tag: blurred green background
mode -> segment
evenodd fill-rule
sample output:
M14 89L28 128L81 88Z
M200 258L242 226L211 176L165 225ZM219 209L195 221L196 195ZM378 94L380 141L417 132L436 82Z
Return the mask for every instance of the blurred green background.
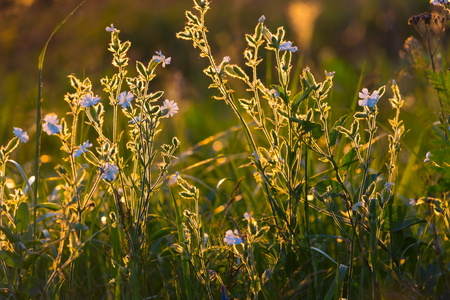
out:
M435 120L436 97L425 92L424 73L411 71L406 60L401 59L399 54L406 39L411 35L419 36L407 23L409 16L432 9L427 0L326 0L318 1L264 0L213 0L207 19L211 45L218 61L224 56L231 56L232 62L243 65L242 53L245 47L244 33L252 33L260 15L266 15L266 25L274 31L281 25L288 29L286 38L299 47L295 64L302 68L308 65L320 81L325 71L336 71L334 88L330 102L334 119L348 112L356 93L359 76L363 74L362 86L372 90L397 79L406 102L403 115L407 127L411 130L405 139L406 145L412 147L423 129ZM107 49L110 37L104 28L112 23L121 30L120 39L132 41L130 70L134 75L135 59L147 63L158 49L172 58L172 63L164 69L159 68L151 89L165 91L164 98L177 100L181 113L165 124L170 133L179 137L184 150L208 137L238 124L231 111L224 103L210 99L213 93L208 90L209 80L202 71L206 64L189 42L176 39L175 33L184 29L185 10L192 9L192 0L129 1L117 0L102 1L88 0L56 34L50 42L44 62L43 113L56 112L61 118L68 108L62 97L71 89L66 75L73 74L80 78L90 76L96 94L105 97L99 82L100 78L114 71L111 62L112 55ZM35 120L38 80L38 55L56 25L69 14L80 2L71 0L0 0L0 135L3 144L13 136L12 126L20 127L29 132L31 142L21 149L15 158L30 167L34 152ZM57 140L43 135L43 153L50 156L59 150ZM388 100L390 90L380 103L381 121L393 117ZM405 163L411 153L406 149L402 158ZM380 141L387 152L387 138ZM421 155L428 150L420 149Z

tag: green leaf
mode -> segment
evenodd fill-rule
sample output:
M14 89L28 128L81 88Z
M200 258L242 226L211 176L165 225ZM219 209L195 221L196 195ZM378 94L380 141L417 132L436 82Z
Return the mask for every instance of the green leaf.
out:
M4 249L0 251L0 259L4 261L9 266L16 269L22 268L23 262L23 261L22 257L15 253Z
M225 66L225 72L229 75L236 78L243 80L243 81L248 82L249 80L248 76L245 73L240 67L234 64L229 65Z
M353 148L351 148L340 161L340 168L348 170L348 169L353 163L359 161L354 159L356 156L356 150Z
M9 228L4 226L5 225L0 225L0 229L5 235L9 242L14 243L19 241L18 237L14 234L12 232Z
M52 211L56 211L60 209L60 205L56 204L57 203L46 202L45 203L41 203L36 206L36 208L40 208L47 209Z
M333 282L328 290L328 291L324 299L325 300L329 300L333 299L333 296L336 295L340 295L339 291L338 290L344 278L348 268L346 265L339 265L338 272L337 270L336 276L337 278ZM337 285L336 283L337 281Z
M326 179L319 181L315 186L316 191L321 195L327 192L328 191L328 187L330 187L333 192L333 194L337 194L342 188L338 182L334 180L330 179Z
M340 118L340 119L336 121L330 133L330 146L334 146L336 143L339 133L339 132L337 129L338 126L342 126L348 117L349 116L345 115Z
M409 218L405 220L390 231L395 232L400 231L416 224L422 223L426 223L426 221L425 220L413 217L414 218Z
M15 219L15 224L18 231L21 232L26 230L30 222L30 217L29 206L27 202L22 202L19 206L16 212Z
M146 78L147 76L147 72L145 67L141 62L137 61L136 64L136 68L138 72L142 77Z
M149 240L150 242L162 237L166 236L172 233L172 228L168 227L165 228L163 228L157 231L151 235Z

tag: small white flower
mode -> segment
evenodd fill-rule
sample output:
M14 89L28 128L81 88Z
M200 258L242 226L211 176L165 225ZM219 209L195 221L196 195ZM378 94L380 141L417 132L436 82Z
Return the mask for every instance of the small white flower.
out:
M177 113L179 109L176 102L175 101L166 99L165 101L164 99L164 104L161 108L161 109L163 112L163 116L168 117L172 117ZM164 110L166 110L168 111L164 113Z
M226 234L223 241L229 245L238 245L244 242L243 241L238 235L238 232L235 228L234 232L231 230L226 231Z
M424 163L431 162L431 156L432 156L430 151L429 150L426 154L426 158L424 159Z
M409 203L411 206L415 206L416 204L416 200L412 198L409 199Z
M258 22L260 23L264 23L265 19L265 16L263 15L259 18Z
M29 135L28 137L27 132L23 131L21 128L14 127L13 133L14 131L15 136L19 138L21 142L25 143L29 141Z
M294 52L298 51L298 48L296 46L292 46L292 42L291 41L287 41L285 42L280 45L279 45L278 49L281 51L289 51Z
M124 109L128 107L130 107L130 102L134 99L134 95L132 93L124 91L125 92L120 93L118 97L118 104L122 106Z
M103 173L101 176L101 178L105 180L112 181L115 179L116 175L118 172L118 167L113 164L110 164L108 161L103 167Z
M57 115L53 113L50 113L45 116L43 121L44 121L42 129L45 132L49 135L54 135L60 133L62 129L62 125L59 124L58 116Z
M87 108L91 106L99 104L100 98L99 96L94 96L90 93L88 94L87 94L81 99L80 104L83 108Z
M78 157L83 153L87 152L87 148L91 147L93 146L91 142L90 144L88 139L87 141L77 147L78 148L74 153L74 157Z
M359 105L362 106L368 106L372 108L374 107L377 102L379 98L379 94L378 91L374 91L370 96L367 88L363 88L361 93L360 91L359 93L359 97L361 98L358 102Z
M115 28L114 27L114 26L111 22L111 26L107 26L105 30L108 32L110 32L119 31Z
M162 51L156 51L156 54L158 55L155 55L151 58L153 59L157 62L161 62L162 60L162 65L164 68L166 64L170 64L171 62L171 57L166 58L161 52Z

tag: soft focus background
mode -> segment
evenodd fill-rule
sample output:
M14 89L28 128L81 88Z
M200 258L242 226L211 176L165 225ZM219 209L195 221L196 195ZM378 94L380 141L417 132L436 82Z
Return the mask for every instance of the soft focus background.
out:
M363 75L362 86L373 90L396 79L407 102L403 116L412 133L406 136L404 149L412 145L423 128L429 126L430 120L435 120L436 96L425 95L416 85L423 84L423 73L408 73L408 62L399 56L405 40L412 35L419 37L414 28L407 24L409 16L432 9L427 0L317 0L313 1L271 0L214 0L207 20L212 47L218 61L225 55L231 56L232 62L243 65L244 33L252 33L259 17L265 15L266 25L274 31L281 25L287 29L287 40L292 40L300 50L295 56L299 70L308 65L319 80L323 79L324 70L336 72L331 103L335 119L346 112L357 92L358 80ZM80 78L90 76L96 93L104 97L99 81L102 76L112 73L111 54L107 49L110 37L104 28L112 23L121 30L120 39L132 41L130 71L134 72L134 60L148 62L157 49L172 58L172 63L164 69L158 69L158 75L153 83L153 90L164 89L166 98L177 100L181 113L168 125L173 134L180 138L183 150L208 137L239 124L225 104L211 99L208 80L202 71L206 64L188 42L176 39L175 34L183 29L185 21L184 11L192 8L192 0L141 1L135 0L125 1L117 0L99 1L89 0L63 25L50 42L44 62L43 113L56 112L61 118L68 108L62 97L71 89L66 75L73 74ZM32 145L35 134L35 110L37 98L39 53L53 30L80 2L71 0L0 0L0 137L3 142L12 137L12 126L21 127L29 133ZM42 152L48 160L60 150L56 140L44 135ZM35 148L27 145L20 150L17 159L30 167ZM392 117L387 94L380 105L382 121ZM223 145L216 144L214 150L222 149ZM411 153L405 150L405 162ZM387 150L387 141L383 140L384 146ZM427 149L419 149L423 155Z

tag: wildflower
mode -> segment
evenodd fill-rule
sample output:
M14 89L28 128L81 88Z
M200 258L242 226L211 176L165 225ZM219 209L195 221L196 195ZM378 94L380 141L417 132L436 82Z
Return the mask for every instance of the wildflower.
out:
M179 109L176 102L175 101L166 99L165 101L164 99L164 104L161 108L161 110L167 110L167 112L163 112L163 116L167 117L171 117L175 115L177 113Z
M85 142L81 145L79 145L77 150L75 150L74 155L74 157L78 157L79 156L83 153L87 152L87 148L91 147L93 146L91 142L90 144L88 139L86 142Z
M352 209L355 213L357 211L359 207L363 207L363 203L361 202L357 202Z
M280 45L279 45L278 49L281 51L289 51L294 52L298 51L298 48L296 46L292 46L292 42L291 41L287 41L285 42Z
M244 242L243 241L238 235L238 232L235 228L234 232L234 234L232 230L230 230L226 231L226 234L224 238L224 242L230 245L238 245Z
M388 191L392 190L391 189L394 185L394 183L386 182L384 186L384 188Z
M124 109L128 107L130 107L130 102L134 99L134 95L132 93L123 91L125 92L120 93L118 97L118 104L122 106Z
M87 108L93 105L97 105L99 103L100 99L100 97L96 96L93 97L93 95L89 93L90 94L87 94L81 99L80 104L83 108Z
M335 71L329 72L328 73L325 69L325 73L326 77L333 77L335 73Z
M110 32L119 31L115 28L114 27L114 26L111 22L111 26L107 26L105 30L108 32Z
M206 247L209 235L206 233L204 233L203 242L203 247Z
M278 98L280 94L280 93L276 87L275 87L269 91L269 94L275 97L276 98Z
M151 58L154 59L157 63L162 61L162 65L164 68L166 64L170 64L171 62L171 57L166 58L161 52L162 51L156 51L156 53L158 55L155 55Z
M29 136L28 136L26 131L24 131L20 128L14 127L13 133L14 131L15 136L19 138L21 142L25 143L29 141Z
M426 154L426 158L424 159L424 163L431 162L431 158L430 160L431 156L432 156L430 151L429 150Z
M103 169L103 173L101 176L101 178L105 180L112 181L115 179L116 175L118 172L118 167L113 164L110 164L109 162L105 164L102 169Z
M168 180L169 185L173 185L177 183L179 175L179 174L178 170L176 173L170 176L169 181Z
M411 198L409 199L409 203L411 206L415 206L417 204L415 199Z
M42 128L44 132L45 132L49 135L54 135L60 133L62 129L62 125L59 124L59 121L57 115L53 113L50 113L45 116L43 126Z
M251 214L250 214L246 212L245 214L244 212L244 218L248 221L250 221L252 217Z
M370 96L367 88L363 88L361 93L360 91L359 93L359 97L361 98L358 102L359 105L362 106L367 106L367 105L372 108L374 107L377 102L379 98L379 94L378 91L374 91Z
M260 23L264 23L265 19L265 16L263 15L259 18L258 22Z

